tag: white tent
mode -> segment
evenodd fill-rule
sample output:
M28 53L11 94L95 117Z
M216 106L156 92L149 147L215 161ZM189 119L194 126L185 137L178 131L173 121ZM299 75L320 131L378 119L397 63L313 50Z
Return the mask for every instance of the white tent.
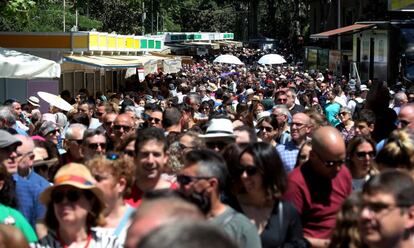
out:
M45 59L13 50L2 48L0 48L0 78L25 79L48 78L60 78L61 70L60 65L54 61Z

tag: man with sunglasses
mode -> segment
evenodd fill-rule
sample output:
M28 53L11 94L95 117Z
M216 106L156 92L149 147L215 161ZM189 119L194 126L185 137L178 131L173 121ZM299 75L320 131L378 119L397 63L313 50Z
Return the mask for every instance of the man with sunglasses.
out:
M207 216L210 222L224 229L231 238L238 243L239 247L246 248L252 248L261 247L261 242L256 228L243 214L239 213L229 206L221 202L220 195L225 187L228 171L224 159L217 153L211 150L203 149L201 150L195 150L188 152L185 156L185 162L184 167L181 172L177 175L177 180L182 191L187 195L197 198L208 197L211 206Z
M158 108L154 109L154 111L153 109L148 118L148 123L150 127L163 128L163 123L162 125L163 119L163 113L162 109Z
M85 162L91 159L95 156L100 155L104 155L106 152L106 138L103 132L98 129L89 129L87 130L86 130L83 136L83 140L81 150L84 162Z
M26 218L36 232L39 237L47 236L47 229L43 222L43 220L46 210L45 206L39 202L39 196L46 188L50 186L49 182L33 170L34 156L35 158L33 151L35 147L33 140L29 137L18 134L14 136L21 141L21 145L17 147L17 153L18 171L12 175L15 182L15 191L19 203L18 206L19 210Z
M414 219L414 181L410 175L400 171L390 170L382 173L370 179L364 186L362 192L362 203L360 207L358 225L362 242L370 248L391 248L400 247L409 248L414 247L413 237Z
M124 113L117 116L114 122L114 124L112 128L116 138L115 139L115 143L114 141L115 148L123 141L124 141L127 136L135 131L134 122L134 121L129 114Z
M288 189L285 195L285 199L291 201L295 206L301 218L302 222L304 235L311 243L313 247L326 247L329 242L330 237L336 221L336 215L344 201L352 191L352 180L351 175L345 164L346 152L345 147L345 143L339 131L331 126L325 126L318 129L313 133L312 140L312 149L309 156L309 160L301 166L294 169L288 176Z
M17 173L18 168L17 157L17 147L22 144L22 142L8 132L0 129L0 163L4 165L7 170L8 173L11 174Z
M79 123L75 123L70 125L69 126L67 130L66 129L64 144L64 148L67 152L65 153L63 159L64 157L65 164L72 162L80 163L84 160L83 159L81 151L82 147L83 139L84 132L88 129L85 125Z

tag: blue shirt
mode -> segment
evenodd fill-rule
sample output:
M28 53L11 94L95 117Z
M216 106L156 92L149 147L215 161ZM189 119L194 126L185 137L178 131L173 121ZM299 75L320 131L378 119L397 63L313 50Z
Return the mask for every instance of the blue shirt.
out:
M28 221L35 230L35 223L40 219L43 219L46 211L46 207L39 202L39 198L40 194L44 191L44 189L50 186L50 183L45 179L33 171L31 171L26 179L18 175L17 173L13 175L13 177L16 183L16 193L18 200L18 209Z
M293 170L296 164L297 159L299 151L299 149L293 141L290 141L285 144L280 144L276 146L276 149L283 163L284 168L286 172L289 172Z

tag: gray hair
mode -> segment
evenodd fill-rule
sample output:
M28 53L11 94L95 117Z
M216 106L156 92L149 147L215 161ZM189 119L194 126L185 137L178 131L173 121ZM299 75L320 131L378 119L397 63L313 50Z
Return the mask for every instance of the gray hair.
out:
M9 127L13 126L16 122L16 118L10 106L1 106L0 109L0 125L7 125L7 127ZM4 126L0 126L2 129L3 127Z
M66 131L65 136L66 139L73 139L74 133L75 132L77 131L81 133L83 137L84 132L88 129L87 128L85 125L79 123L75 123L70 125Z
M281 104L273 106L272 111L276 109L280 109L282 113L283 114L287 116L289 117L287 118L291 119L292 116L291 115L289 110L286 105L282 105Z
M135 118L141 119L143 118L142 113L143 115L143 110L140 108L133 106L128 106L126 107L125 108L125 112L130 112L134 113Z

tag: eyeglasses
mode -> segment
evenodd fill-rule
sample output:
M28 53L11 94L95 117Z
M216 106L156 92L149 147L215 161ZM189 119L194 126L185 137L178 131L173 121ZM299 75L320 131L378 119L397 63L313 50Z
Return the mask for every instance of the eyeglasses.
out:
M28 152L23 154L17 153L17 157L20 157L22 160L24 157L28 157L31 161L32 160L35 158L35 154L31 151L32 152Z
M157 124L161 122L161 119L157 118L150 117L149 116L148 121L151 122L153 121Z
M123 125L115 125L113 126L114 130L118 131L122 130L120 129L122 128L124 132L128 132L130 131L132 127Z
M360 211L364 211L362 210L367 209L371 212L375 214L378 214L384 211L384 210L388 210L390 211L397 208L404 207L408 207L411 205L405 205L403 204L399 205L395 205L393 206L390 204L385 203L381 202L372 202L368 203L362 203L360 209Z
M277 102L287 102L287 98L279 98L278 97Z
M256 166L238 166L237 165L236 170L237 175L241 176L245 171L248 176L252 176L256 174L257 174L258 170L258 167Z
M97 150L98 146L102 148L106 148L106 143L90 143L92 144L88 144L88 148L92 150Z
M203 179L206 180L211 179L211 177L193 176L183 175L177 175L177 181L180 185L184 186L189 184L194 181L203 180Z
M366 158L367 154L370 158L374 158L375 156L375 152L373 151L369 151L371 152L357 152L355 153L357 157L357 158L361 160Z
M272 132L273 130L273 128L272 127L268 127L263 126L259 127L260 131L264 132L263 131L265 130L267 132Z
M82 139L66 139L71 142L75 142L79 145L80 145L84 142L83 141Z
M207 147L211 149L218 148L220 150L227 146L228 144L224 142L218 141L216 142L206 142Z
M185 149L191 149L195 148L191 146L187 146L181 143L177 144L179 145L180 149L184 150Z
M65 191L59 190L54 190L52 193L51 198L53 202L53 203L58 204L62 203L65 198L71 203L77 202L79 200L83 193L79 190L73 189Z
M324 167L331 168L339 166L342 166L346 161L345 159L335 160L324 160L317 152L313 151L319 158L324 164L326 166Z

